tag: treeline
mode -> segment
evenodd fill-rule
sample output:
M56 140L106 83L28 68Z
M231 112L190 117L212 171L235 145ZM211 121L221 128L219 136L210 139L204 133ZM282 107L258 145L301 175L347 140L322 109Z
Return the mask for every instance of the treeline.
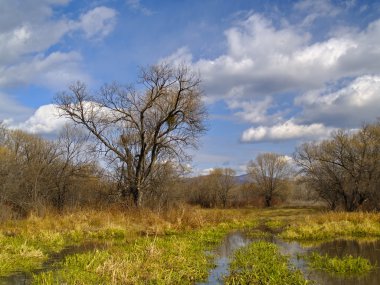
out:
M332 135L331 138L317 143L306 143L300 146L295 152L294 159L300 169L300 182L305 184L305 186L311 189L333 209L342 209L348 211L355 211L360 209L375 210L380 210L380 122L365 125L359 130L354 132L340 130Z
M207 207L273 206L284 202L293 205L310 201L324 201L330 209L339 209L349 211L364 210L380 210L380 122L363 126L359 131L351 132L342 130L335 133L328 139L320 142L306 143L298 147L293 156L293 160L282 155L271 153L262 153L247 165L247 175L237 177L234 170L229 168L216 168L209 175L194 177L186 175L186 170L169 161L156 164L144 190L144 202L143 206L159 210L185 203ZM67 125L53 141L18 130L10 130L0 125L0 219L24 217L31 213L42 215L47 211L53 210L58 212L75 207L102 207L117 204L127 208L136 206L130 193L123 163L117 160L107 162L107 156L101 157L96 145L82 129Z
M1 217L22 217L31 212L42 214L51 207L61 212L68 205L72 206L97 203L102 200L102 194L107 181L103 175L103 171L97 164L96 160L87 150L87 138L85 134L74 128L67 127L62 130L57 140L49 141L35 135L29 134L20 130L10 130L0 125L0 193Z
M8 129L0 124L0 220L25 217L31 213L38 215L43 215L48 211L55 211L60 212L77 207L107 207L114 205L125 207L135 207L132 194L128 191L128 179L125 179L125 167L123 163L117 160L111 160L97 149L97 144L80 128L66 125L55 140L50 140L19 130ZM168 162L155 164L154 174L150 177L144 189L144 202L143 207L160 210L185 203L207 207L236 207L250 205L260 206L263 202L262 194L247 175L242 181L237 178L234 170L227 168L216 168L208 175L195 177L189 176L187 170L167 160Z

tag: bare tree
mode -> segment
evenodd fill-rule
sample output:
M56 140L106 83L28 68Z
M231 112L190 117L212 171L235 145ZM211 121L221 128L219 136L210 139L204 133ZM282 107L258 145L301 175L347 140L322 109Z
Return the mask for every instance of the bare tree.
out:
M4 191L3 198L8 201L17 206L25 212L32 210L37 212L43 209L46 200L50 191L54 186L50 175L52 167L59 159L59 154L54 143L45 141L37 136L29 134L19 130L7 130L4 146L6 151L5 159L7 157L7 162L4 166L4 174L2 183Z
M300 182L306 184L306 186L316 192L319 198L325 201L332 210L336 209L340 201L340 197L344 192L344 173L342 173L341 169L334 164L327 163L326 161L321 161L317 158L322 156L322 147L327 147L326 143L317 144L315 143L306 143L298 147L293 157L295 161L300 168Z
M51 178L55 185L55 189L51 193L53 204L58 210L63 210L68 194L70 186L75 183L75 179L80 178L87 174L89 166L94 163L92 158L87 150L88 146L87 141L87 135L82 130L66 124L59 134L58 140L56 142L56 147L59 154L59 159L51 168Z
M341 206L348 211L354 211L358 209L365 203L373 204L372 207L377 208L377 203L379 195L378 191L378 187L380 179L380 123L375 124L366 124L356 133L340 130L333 134L331 138L320 143L316 144L305 144L298 148L294 156L295 160L300 167L303 178L312 189L316 191L321 198L328 202L331 209Z
M214 189L216 196L224 208L227 206L227 203L231 189L235 186L235 176L236 172L233 169L229 168L215 168L210 174L211 178L212 177Z
M265 202L265 207L270 207L273 201L273 197L279 193L289 177L291 173L291 168L289 163L285 156L274 153L263 153L256 157L255 161L250 161L248 165L248 172L251 176L254 182L258 188L263 194Z
M199 136L205 131L204 121L206 116L206 111L201 100L200 81L198 77L185 66L175 67L164 64L160 64L142 70L138 83L138 88L122 86L117 84L105 85L96 93L91 95L83 83L78 83L70 87L68 92L61 93L57 98L58 106L64 116L69 118L74 122L85 127L99 142L100 150L120 161L127 191L131 195L136 206L142 206L144 192L155 169L156 164L168 161L176 161L180 163L189 158L184 149L186 147L196 147Z

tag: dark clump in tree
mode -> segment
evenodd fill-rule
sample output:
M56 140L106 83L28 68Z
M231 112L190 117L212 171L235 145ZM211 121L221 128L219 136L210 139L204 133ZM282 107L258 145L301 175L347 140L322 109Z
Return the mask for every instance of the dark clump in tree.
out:
M117 84L105 85L97 92L90 94L85 85L81 82L71 86L68 91L61 94L57 97L57 103L62 115L69 118L77 124L85 127L98 142L99 149L107 154L108 158L118 161L120 176L119 183L123 197L132 196L134 204L139 207L143 204L145 194L152 181L152 177L156 177L155 172L159 170L161 165L168 161L180 164L189 158L185 151L185 147L196 147L199 136L205 131L204 121L207 113L201 100L200 79L186 66L175 67L164 64L160 64L141 70L137 87L128 87Z

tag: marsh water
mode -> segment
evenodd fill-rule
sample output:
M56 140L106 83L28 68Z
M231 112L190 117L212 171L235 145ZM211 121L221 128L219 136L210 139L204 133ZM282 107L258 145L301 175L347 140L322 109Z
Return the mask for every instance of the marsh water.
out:
M228 234L224 239L219 247L215 251L216 258L215 263L216 267L211 270L207 281L203 283L197 283L198 285L211 284L223 284L223 276L227 275L229 271L229 267L230 259L236 249L243 247L247 245L253 241L248 238L241 232L236 231Z
M0 276L0 285L28 285L32 283L33 274L37 274L43 272L49 271L53 271L57 269L57 263L64 260L66 256L98 249L103 249L107 246L104 244L91 242L87 242L80 245L69 246L56 253L51 254L49 258L43 263L41 267L31 272L15 272L8 276L3 276L5 277Z
M302 271L305 277L309 280L314 280L316 284L335 285L376 285L380 284L380 269L377 265L380 265L380 241L366 241L344 240L338 240L322 243L312 246L303 246L297 242L287 242L273 235L265 240L276 244L279 246L282 253L288 255L293 266ZM366 275L358 277L351 277L333 276L328 273L323 271L313 270L309 269L305 260L299 257L310 252L316 252L325 255L342 257L348 255L355 257L360 256L369 259L371 263L376 265L376 268ZM223 284L223 277L229 274L229 264L235 250L246 245L256 241L255 240L247 238L243 232L238 231L228 234L220 246L216 251L216 267L210 271L207 282L197 284Z
M287 242L273 235L265 239L278 245L283 253L290 256L290 260L293 266L301 270L307 279L316 281L317 284L336 285L374 285L380 284L380 271L378 265L380 265L380 241L369 241L361 242L353 240L338 240L327 242L312 246L303 246L297 242ZM328 273L309 269L306 262L298 256L313 251L331 256L335 256L342 257L348 255L356 257L360 256L369 259L371 263L377 265L375 269L368 274L360 277L353 277L349 278L329 275ZM218 248L213 253L216 257L215 263L216 267L211 270L207 281L203 283L196 283L200 285L209 284L223 284L223 277L229 274L229 264L235 250L256 241L249 238L241 231L237 231L228 234ZM93 250L105 248L105 245L96 243L86 243L79 246L74 246L68 247L57 253L50 256L40 269L35 270L31 273L22 272L18 272L6 277L0 277L0 285L12 285L31 284L32 278L32 273L36 274L40 272L56 270L57 262L64 260L66 256L77 253L81 253Z
M330 256L335 256L342 257L348 255L356 257L360 256L369 260L371 263L376 265L376 268L368 274L360 277L345 278L339 277L333 277L327 274L323 274L319 272L311 272L310 275L311 279L316 280L320 284L325 284L330 285L334 284L339 285L376 285L380 284L380 271L378 266L380 265L380 241L372 241L361 242L353 240L335 240L337 241L327 242L311 249L323 254L327 254Z

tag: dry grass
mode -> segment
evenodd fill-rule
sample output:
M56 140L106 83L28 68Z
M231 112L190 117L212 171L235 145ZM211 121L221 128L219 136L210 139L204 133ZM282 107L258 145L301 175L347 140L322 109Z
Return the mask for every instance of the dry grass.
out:
M212 265L212 259L207 258L205 250L210 249L228 232L235 228L251 228L258 225L260 221L274 218L290 220L300 215L312 214L315 210L305 209L205 209L184 205L178 208L159 213L146 209L127 209L113 208L99 211L91 209L76 210L62 214L48 213L43 217L31 216L24 220L8 221L0 224L0 244L10 245L0 247L1 266L0 275L7 275L14 271L32 271L37 268L53 254L70 245L78 245L88 242L94 242L106 245L98 252L91 251L67 257L62 265L64 269L60 273L69 284L89 284L84 281L93 278L95 283L132 284L135 274L142 285L147 280L155 280L159 283L165 281L171 283L194 283L192 276L203 279ZM50 271L37 279L45 284L55 284L56 273ZM99 256L100 263L94 261L94 255ZM78 268L87 272L85 277ZM78 279L81 275L84 278L82 283ZM165 269L170 261L169 271ZM148 270L139 270L145 266Z
M380 238L380 213L373 213L357 212L353 213L341 212L328 212L326 213L322 213L306 217L291 225L282 235L283 238L298 240L322 240L340 238Z

